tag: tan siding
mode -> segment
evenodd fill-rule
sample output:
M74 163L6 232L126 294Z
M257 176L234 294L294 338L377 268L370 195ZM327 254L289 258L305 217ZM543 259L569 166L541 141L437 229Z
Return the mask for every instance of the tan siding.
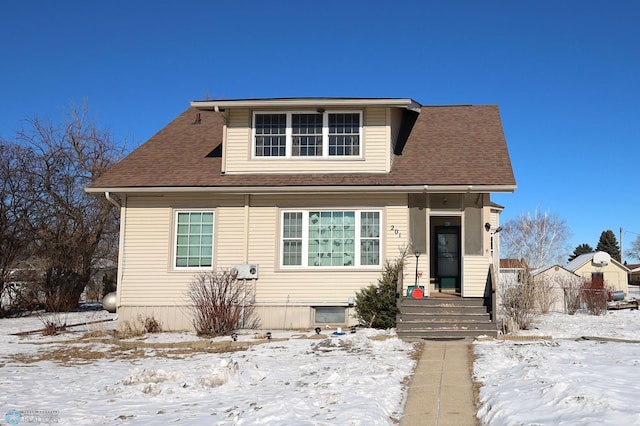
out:
M463 297L483 297L487 280L488 272L489 270L490 258L483 256L464 256L463 261Z
M156 319L160 324L162 331L185 330L192 330L192 313L189 307L185 306L139 306L123 306L118 309L118 318L117 329L122 330L130 327L136 330L143 330L143 321L148 318Z
M234 110L229 111L227 122L227 134L225 152L225 164L227 173L231 173L238 170L245 169L249 162L251 154L251 113L249 109Z
M235 264L240 264L245 262L245 207L218 207L216 211L215 253L215 264L218 269L226 269Z
M591 274L595 272L599 272L603 273L605 285L611 288L615 291L623 291L628 295L628 273L619 266L612 262L603 267L595 266L590 262L587 263L573 272L587 279L591 279Z
M187 295L188 287L196 271L178 271L171 269L175 209L216 209L214 259L216 267L225 268L244 262L245 244L248 241L248 262L259 264L259 279L254 283L256 290L256 306L262 310L269 309L269 324L285 321L283 308L298 306L299 310L290 313L289 322L297 324L304 319L308 326L312 306L347 306L350 297L354 297L357 291L364 287L377 282L383 268L318 270L310 269L290 270L280 269L279 262L280 214L282 209L334 208L357 209L378 209L382 211L382 259L396 259L408 240L408 214L406 195L387 195L358 194L349 196L323 195L301 197L256 195L250 197L248 240L246 236L244 196L211 197L204 195L191 199L185 197L130 197L126 211L126 241L123 251L119 312L132 312L125 317L131 319L134 312L147 313L153 308L154 315L162 316L168 329L179 329L185 321L181 313L189 303Z
M225 154L226 174L243 173L280 173L284 172L297 173L303 173L318 172L322 173L341 172L389 172L390 136L386 108L376 108L363 111L363 138L362 145L364 149L362 158L354 159L341 158L321 159L297 159L251 158L252 140L252 111L245 109L239 109L230 110L227 122L227 136Z

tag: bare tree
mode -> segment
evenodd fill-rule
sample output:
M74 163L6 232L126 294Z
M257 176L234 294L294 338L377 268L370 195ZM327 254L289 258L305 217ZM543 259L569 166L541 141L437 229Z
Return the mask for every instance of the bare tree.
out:
M561 262L566 256L569 230L565 222L556 215L547 212L542 213L535 209L533 215L529 212L507 222L502 226L501 239L501 249L504 257L522 259L531 270Z
M640 260L640 235L638 235L635 240L631 242L631 248L627 251L627 255L632 258L634 258Z
M527 213L505 223L500 234L501 248L503 255L508 258L518 259L524 268L519 286L501 288L502 297L501 302L501 309L505 319L506 328L510 331L529 327L534 307L538 307L543 311L547 311L553 302L553 292L547 285L537 288L531 272L544 266L549 266L566 258L568 236L569 232L565 222L556 215L540 212L536 209L533 214Z
M0 314L5 311L2 305L3 297L7 292L6 286L9 282L14 281L15 273L19 265L27 260L30 252L29 247L32 240L29 236L29 227L26 219L35 211L35 201L28 194L27 189L30 185L30 177L24 164L28 151L19 145L2 141L0 145Z
M37 118L26 120L27 126L17 132L16 139L26 153L19 172L29 177L25 184L25 197L37 207L26 217L34 255L38 258L42 272L41 284L46 297L46 308L55 311L64 311L75 308L83 291L91 276L92 264L96 258L103 255L100 251L106 234L117 231L117 212L109 202L100 196L85 193L83 188L103 173L122 156L125 148L114 143L108 130L100 130L95 123L89 119L86 104L79 108L72 105L65 119L59 124Z

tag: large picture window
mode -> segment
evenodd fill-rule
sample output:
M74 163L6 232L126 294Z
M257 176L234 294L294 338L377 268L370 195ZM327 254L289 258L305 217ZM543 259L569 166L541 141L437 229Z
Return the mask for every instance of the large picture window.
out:
M175 258L174 266L177 268L211 268L213 264L213 241L214 213L210 211L180 211L176 213Z
M293 266L308 267L357 267L380 266L381 250L380 238L381 232L380 211L334 210L328 211L284 211L282 217L282 229L281 262L283 267Z
M253 125L254 149L254 157L357 157L361 156L362 112L352 112L319 112L315 112L254 113Z

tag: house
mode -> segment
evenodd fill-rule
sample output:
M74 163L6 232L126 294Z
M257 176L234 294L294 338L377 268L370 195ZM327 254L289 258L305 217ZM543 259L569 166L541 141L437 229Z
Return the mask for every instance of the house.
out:
M629 297L631 298L640 299L640 264L626 265L630 269L629 278Z
M541 300L548 305L546 307L549 311L558 312L566 312L571 299L579 296L579 288L581 288L584 279L579 275L565 267L556 264L546 267L539 268L531 271L531 274L533 282L543 294L541 294Z
M517 285L523 283L525 279L524 276L528 271L528 267L524 259L516 259L507 258L499 260L499 280L501 288L509 288Z
M612 291L623 291L625 295L628 295L628 279L629 269L625 266L611 257L607 252L596 252L583 254L577 257L568 263L565 268L579 276L610 289Z
M640 286L640 264L627 264L629 265L625 265L629 270L629 284L634 284L632 285Z
M515 191L516 184L497 106L424 106L407 98L279 98L194 101L182 114L85 189L91 193L103 193L121 211L117 304L120 322L152 314L167 331L192 328L188 286L197 272L237 267L247 279L252 304L264 328L304 328L322 324L355 324L354 297L359 290L378 281L386 260L397 258L403 249L409 248L402 295L411 284L425 287L426 296L438 293L463 298L485 298L490 265L500 254L491 245L502 207L491 201L491 193Z

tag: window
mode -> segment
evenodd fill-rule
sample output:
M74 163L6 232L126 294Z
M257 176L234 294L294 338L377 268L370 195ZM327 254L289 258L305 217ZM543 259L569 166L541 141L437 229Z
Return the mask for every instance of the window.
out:
M255 156L286 156L286 114L256 114L255 119Z
M348 156L359 155L359 148L360 140L359 136L360 120L359 114L347 113L342 113L338 114L329 114L329 156Z
M176 218L176 231L175 262L174 264L176 268L210 268L213 264L213 234L214 212L188 211L178 211Z
M335 211L284 211L282 217L282 229L281 262L283 267L293 266L306 267L355 267L380 266L381 236L380 211L369 211L337 210Z
M345 309L344 307L314 307L315 315L315 323L336 323L340 324L345 323L346 318Z
M321 157L357 157L361 155L362 112L287 112L285 113L254 113L254 157L292 157L296 158Z

